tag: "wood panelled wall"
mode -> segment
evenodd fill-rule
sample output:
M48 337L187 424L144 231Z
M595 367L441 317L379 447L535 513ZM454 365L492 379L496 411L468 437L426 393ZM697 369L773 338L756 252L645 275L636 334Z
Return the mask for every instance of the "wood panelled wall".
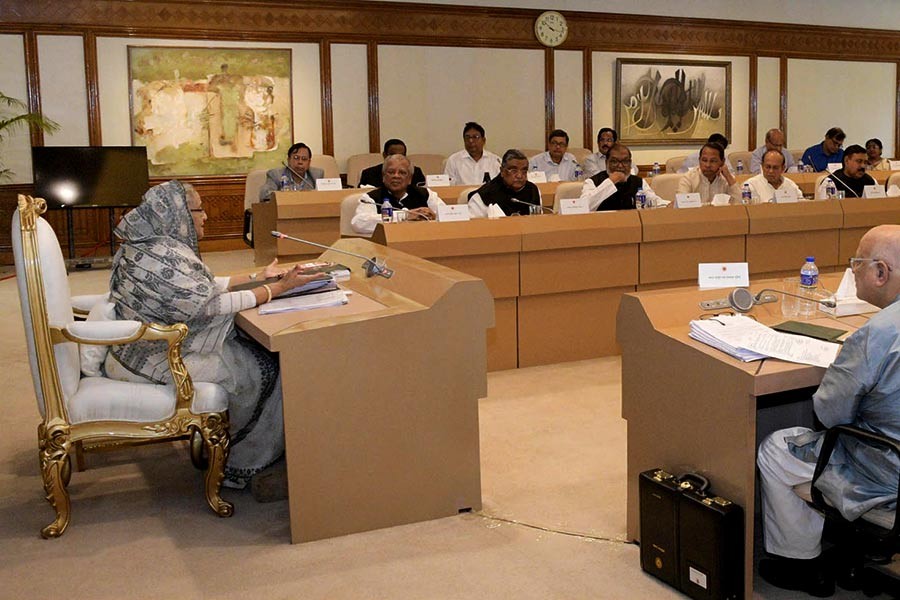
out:
M369 147L371 152L380 152L378 69L379 44L404 44L456 47L541 48L534 39L533 22L540 11L466 6L324 1L314 5L285 0L256 0L201 2L182 0L66 0L4 0L0 5L0 33L23 35L29 106L33 110L41 110L41 94L36 36L46 34L82 35L84 43L89 138L92 145L103 145L103 134L100 116L97 47L97 37L148 37L194 40L247 40L265 42L311 42L319 44L322 106L322 146L325 154L334 154L332 100L331 43L359 43L367 45ZM594 131L592 119L592 51L748 56L750 60L750 85L748 134L750 150L756 146L757 57L780 58L780 125L787 130L787 58L897 62L897 107L900 112L900 32L878 30L563 11L570 23L569 37L559 50L582 50L584 75L583 146L592 148ZM209 208L206 249L238 247L243 208L243 176L194 178ZM74 219L80 252L105 253L109 234L105 212L81 211ZM554 50L545 50L545 128L548 132L554 127ZM9 224L17 193L31 193L28 185L0 185L0 213L3 223ZM0 261L12 262L7 225L0 233ZM64 239L63 220L55 213L50 220ZM41 131L31 133L34 146L44 143ZM900 140L900 118L896 119L895 148Z

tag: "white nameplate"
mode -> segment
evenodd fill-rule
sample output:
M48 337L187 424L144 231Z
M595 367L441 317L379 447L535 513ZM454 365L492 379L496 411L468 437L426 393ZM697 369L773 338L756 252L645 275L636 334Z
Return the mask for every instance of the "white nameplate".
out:
M435 174L431 175L426 175L426 187L446 187L450 186L450 180L449 175L445 174Z
M529 171L527 175L527 179L532 183L547 183L547 177L545 172L537 170L533 171Z
M794 203L799 202L796 193L791 189L779 189L775 191L774 202L778 204L789 203Z
M891 171L900 171L900 160L889 160L888 163Z
M701 207L701 199L699 193L677 193L675 203L676 208L690 208Z
M842 169L843 166L842 163L828 163L827 166L826 170L833 173L834 172Z
M437 206L437 221L442 222L465 221L470 221L470 215L467 204L443 204Z
M864 186L863 193L863 198L885 198L886 194L885 190L883 186L879 184L869 185Z
M706 289L740 287L749 287L749 276L748 263L742 262L740 263L698 263L698 284L701 289Z
M560 177L559 174L551 174L549 177L549 182L558 182L560 181Z
M324 178L316 180L316 189L319 191L327 191L342 190L342 183L340 178Z
M559 214L563 215L586 214L589 212L588 198L567 198L559 200Z

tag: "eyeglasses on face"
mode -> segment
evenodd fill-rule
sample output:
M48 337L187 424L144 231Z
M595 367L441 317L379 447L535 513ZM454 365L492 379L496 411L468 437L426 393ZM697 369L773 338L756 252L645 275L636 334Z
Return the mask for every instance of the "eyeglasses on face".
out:
M873 264L879 262L883 263L887 268L890 273L892 271L892 267L881 259L877 258L871 258L851 257L849 260L849 264L852 271L855 272L863 265L872 263Z
M618 165L629 166L633 163L631 159L620 159L611 157L607 159L608 165Z

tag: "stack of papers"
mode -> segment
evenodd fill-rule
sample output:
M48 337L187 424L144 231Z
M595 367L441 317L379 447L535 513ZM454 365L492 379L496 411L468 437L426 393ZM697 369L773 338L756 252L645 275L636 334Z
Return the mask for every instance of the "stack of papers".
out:
M258 307L258 311L260 315L276 314L286 312L305 310L343 305L348 302L347 295L342 289L324 293L309 295L296 296L288 298L284 298L273 300Z
M771 357L791 362L823 367L829 366L837 355L841 345L792 334L780 333L748 317L741 315L728 315L702 320L695 320L690 323L690 337L725 352L734 357L746 362Z

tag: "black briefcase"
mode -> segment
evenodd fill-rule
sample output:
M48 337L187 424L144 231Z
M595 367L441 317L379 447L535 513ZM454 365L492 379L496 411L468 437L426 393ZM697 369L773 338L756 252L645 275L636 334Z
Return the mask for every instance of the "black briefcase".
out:
M705 477L689 474L678 477L658 469L640 474L641 565L643 569L697 600L737 600L743 598L744 538L743 510L733 503L710 492Z

